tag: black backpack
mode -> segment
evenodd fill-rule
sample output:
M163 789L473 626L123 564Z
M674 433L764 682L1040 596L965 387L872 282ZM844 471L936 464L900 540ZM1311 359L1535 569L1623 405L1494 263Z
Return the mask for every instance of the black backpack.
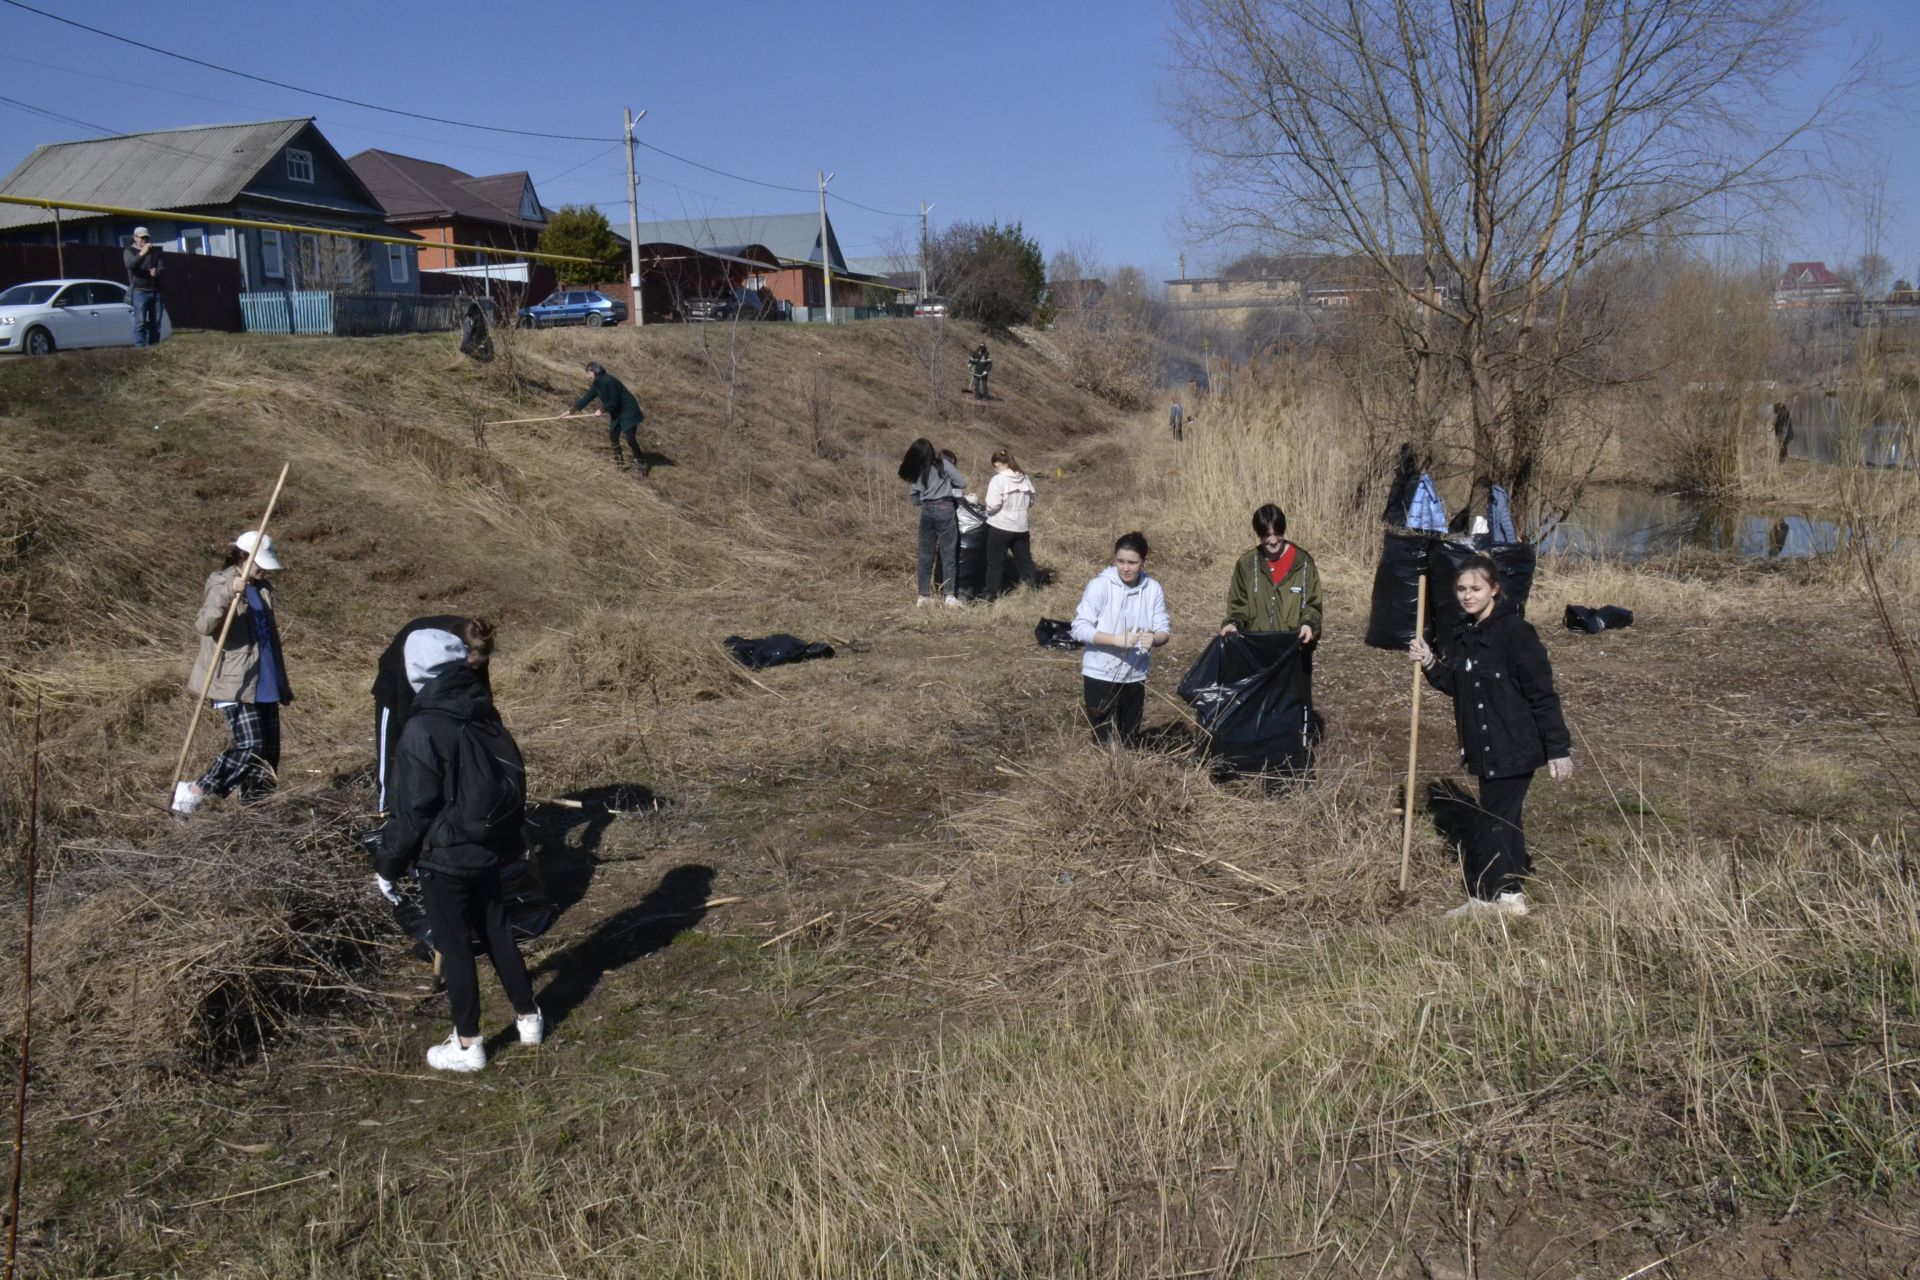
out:
M497 854L504 862L524 852L524 813L527 797L524 762L517 744L498 717L489 720L460 722L456 748L458 762L454 792L436 823L443 830L442 842L448 845L479 845Z

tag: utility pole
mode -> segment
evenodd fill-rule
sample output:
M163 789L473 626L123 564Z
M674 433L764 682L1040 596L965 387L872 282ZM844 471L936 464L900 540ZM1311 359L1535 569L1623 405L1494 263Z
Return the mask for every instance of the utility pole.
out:
M638 235L637 200L637 179L634 160L634 125L647 114L644 110L636 117L629 108L623 109L629 196L630 283L632 303L633 322L636 327L644 325L644 317Z
M927 269L928 247L928 215L935 206L923 201L920 206L920 244L919 267L919 301L925 303L928 292L928 273Z
M819 185L820 217L821 221L820 242L825 293L826 319L829 324L834 323L831 264L831 244L829 238L826 205L826 185L836 175L817 170Z

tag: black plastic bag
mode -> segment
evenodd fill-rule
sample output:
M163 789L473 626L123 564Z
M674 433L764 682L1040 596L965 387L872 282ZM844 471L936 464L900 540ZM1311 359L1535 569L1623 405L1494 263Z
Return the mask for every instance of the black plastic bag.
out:
M1511 602L1516 612L1524 618L1536 566L1535 548L1530 542L1481 546L1453 539L1435 539L1432 544L1429 560L1428 611L1428 638L1444 640L1467 621L1454 593L1454 586L1460 566L1474 555L1488 555L1499 570L1501 597Z
M1608 630L1615 630L1632 625L1634 618L1633 611L1617 606L1585 607L1571 604L1566 607L1563 622L1567 630L1593 634Z
M1071 636L1071 622L1043 617L1035 626L1034 633L1036 643L1043 647L1066 651L1079 650L1085 646Z
M1297 631L1241 633L1215 637L1181 682L1178 695L1192 706L1207 737L1207 752L1219 772L1233 774L1299 774L1308 769L1319 732L1312 706L1310 651L1300 643Z
M793 635L782 633L755 639L744 638L736 635L727 637L724 643L732 657L750 669L757 670L782 664L836 656L834 648L825 642L808 643Z
M1438 540L1430 535L1404 532L1389 532L1384 535L1381 557L1375 573L1369 618L1364 643L1373 648L1405 650L1413 639L1420 577L1427 569L1431 547Z

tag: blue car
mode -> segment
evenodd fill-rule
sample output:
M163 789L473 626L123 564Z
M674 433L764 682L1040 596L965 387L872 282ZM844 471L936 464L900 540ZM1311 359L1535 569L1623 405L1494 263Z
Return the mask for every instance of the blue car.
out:
M593 290L567 289L554 292L539 304L521 309L519 316L520 327L536 328L568 324L596 326L623 323L628 317L628 308L624 303Z

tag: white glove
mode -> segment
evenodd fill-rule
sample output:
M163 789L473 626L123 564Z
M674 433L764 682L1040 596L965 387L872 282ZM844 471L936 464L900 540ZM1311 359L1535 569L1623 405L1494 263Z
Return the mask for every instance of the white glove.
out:
M396 889L394 882L377 873L374 878L379 892L391 903L398 906L401 902L401 898Z

